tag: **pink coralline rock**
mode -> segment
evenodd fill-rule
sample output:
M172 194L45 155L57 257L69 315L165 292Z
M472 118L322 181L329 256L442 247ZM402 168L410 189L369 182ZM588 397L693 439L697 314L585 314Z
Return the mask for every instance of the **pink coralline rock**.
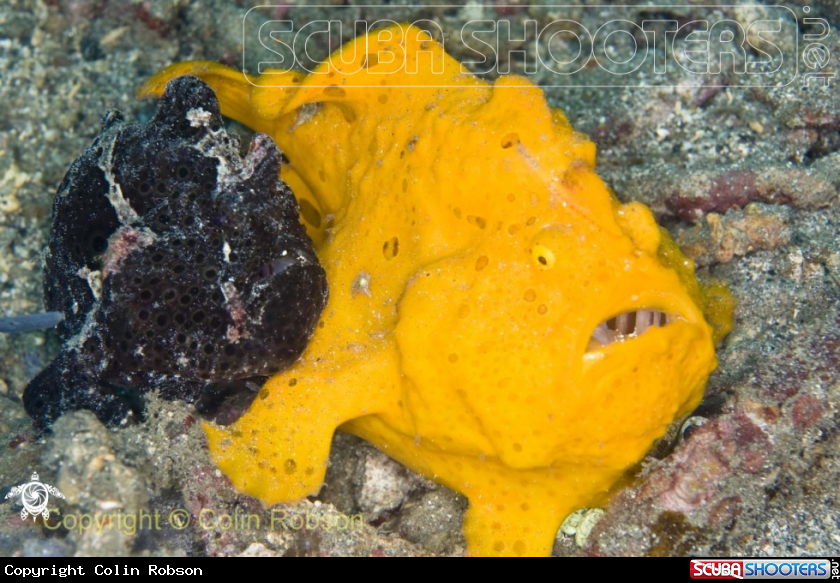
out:
M791 421L798 431L806 431L818 422L822 418L824 408L819 398L811 394L806 394L798 399L793 405L791 413Z
M770 204L787 204L796 208L813 208L822 207L830 203L838 192L829 178L821 173L806 169L793 169L774 166L754 170L729 170L723 173L715 173L708 171L697 171L688 177L675 178L670 188L660 186L658 190L664 193L672 191L663 201L666 212L688 221L695 221L709 213L723 213L732 209L743 208L754 201Z
M674 512L689 513L712 498L716 492L718 482L732 471L727 461L735 451L732 441L725 439L733 433L731 423L724 421L711 421L697 429L684 448L676 453L674 470L671 474L669 487L659 495L659 501L664 508Z

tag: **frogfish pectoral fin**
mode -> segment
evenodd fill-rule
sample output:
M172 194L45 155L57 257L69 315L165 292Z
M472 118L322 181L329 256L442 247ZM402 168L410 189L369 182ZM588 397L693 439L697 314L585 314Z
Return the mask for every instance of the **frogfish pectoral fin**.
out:
M298 500L318 492L324 479L333 435L336 428L351 419L395 409L399 396L399 378L397 372L397 356L394 350L377 353L358 353L350 347L329 359L316 357L319 352L317 344L297 364L268 380L246 413L232 425L224 428L207 422L204 426L211 454L221 470L227 474L237 489L260 499L267 505Z

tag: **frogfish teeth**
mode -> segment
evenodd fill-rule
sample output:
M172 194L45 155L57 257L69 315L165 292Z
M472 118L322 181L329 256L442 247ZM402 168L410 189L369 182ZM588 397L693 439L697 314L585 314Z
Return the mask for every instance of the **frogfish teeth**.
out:
M572 128L561 111L549 108L541 90L524 78L508 75L491 84L461 71L461 65L417 27L395 26L349 42L309 76L294 72L269 72L256 79L212 62L176 64L150 79L138 94L159 95L168 80L181 75L196 75L216 90L223 113L273 137L289 161L280 174L294 191L330 284L330 299L309 345L296 364L269 379L246 414L230 427L205 426L213 456L237 488L270 504L317 494L325 475L331 438L336 428L361 436L407 466L467 496L470 504L464 526L470 555L548 555L560 523L573 509L600 504L623 473L640 459L673 420L690 412L700 401L706 379L716 365L712 331L700 306L704 301L691 267L641 203L619 204L595 172L595 145Z

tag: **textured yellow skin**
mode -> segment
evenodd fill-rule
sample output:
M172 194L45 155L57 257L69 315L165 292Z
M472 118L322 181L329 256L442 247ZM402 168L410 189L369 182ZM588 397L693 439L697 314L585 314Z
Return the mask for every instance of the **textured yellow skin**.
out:
M308 224L330 283L330 302L305 354L294 366L270 379L247 413L231 427L205 426L212 455L237 488L270 504L317 494L324 478L332 435L336 428L361 436L412 469L469 497L464 529L471 555L548 555L562 520L573 510L602 502L610 487L639 460L673 420L690 412L700 401L707 376L716 367L712 331L696 301L699 293L692 266L663 236L644 204L619 204L595 172L595 145L572 128L561 111L549 108L540 89L521 77L502 77L494 85L461 73L459 64L417 30L397 27L356 40L340 50L350 65L338 69L327 63L310 76L290 72L252 81L286 88L253 88L241 73L210 62L181 63L158 74L141 89L140 95L159 95L169 79L186 73L200 77L217 91L223 113L273 137L291 162L281 173L308 207L301 216L322 225ZM640 307L678 315L682 320L585 355L588 340L599 322ZM365 53L404 49L413 75L381 63L364 68ZM443 74L431 75L432 60Z

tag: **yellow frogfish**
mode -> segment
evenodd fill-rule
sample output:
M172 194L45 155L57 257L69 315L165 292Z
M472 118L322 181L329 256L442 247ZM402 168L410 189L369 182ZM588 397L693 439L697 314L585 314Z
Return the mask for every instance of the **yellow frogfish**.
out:
M327 274L331 297L307 349L296 363L267 382L247 412L231 426L205 425L212 456L237 489L272 505L317 494L324 478L332 435L337 428L364 438L406 466L468 497L464 531L471 555L548 555L561 522L574 510L603 503L609 490L673 423L699 404L707 377L716 366L713 328L703 315L707 302L687 261L642 203L620 204L595 172L595 145L573 129L561 110L549 108L542 91L522 76L504 76L493 84L461 71L461 65L419 28L395 25L352 40L310 74L270 71L257 78L211 62L175 64L147 81L139 96L160 95L170 78L194 74L215 89L224 114L274 138L288 160L280 173L299 199L303 218ZM717 332L725 334L727 311Z

